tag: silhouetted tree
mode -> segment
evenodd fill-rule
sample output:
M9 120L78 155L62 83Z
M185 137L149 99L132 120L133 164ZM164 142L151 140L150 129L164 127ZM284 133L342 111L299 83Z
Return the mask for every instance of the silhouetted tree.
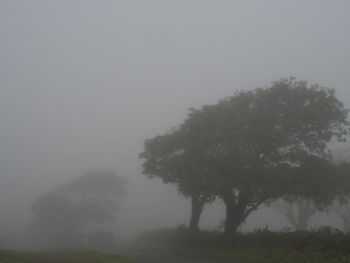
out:
M282 195L294 195L313 198L318 202L324 199L329 200L332 193L336 191L334 183L335 169L333 164L328 160L327 143L335 136L341 140L347 133L347 111L335 96L333 90L317 86L307 87L306 82L299 82L292 79L283 79L275 83L269 88L261 88L246 92L242 92L221 101L216 105L206 106L199 110L192 112L186 121L188 129L201 134L199 143L205 144L204 148L211 160L206 166L215 175L212 181L215 186L217 193L224 201L226 208L226 216L225 229L226 233L233 233L252 211L258 208L260 204Z
M34 220L32 226L45 237L49 240L60 244L79 243L80 236L79 232L86 222L98 223L113 222L119 207L120 198L125 195L125 179L116 175L114 171L102 171L92 170L84 174L76 177L70 183L59 186L39 196L32 207L34 214Z
M195 174L197 179L192 182L204 181L204 191L222 198L226 208L225 233L234 233L251 212L255 210L263 203L285 195L311 198L318 202L331 199L331 195L336 192L334 164L330 161L327 152L327 144L334 136L341 140L347 133L347 111L334 94L334 90L320 87L316 85L308 87L306 82L299 82L292 78L277 81L269 88L261 88L250 91L237 93L233 96L222 100L216 105L205 106L198 110L192 110L186 120L178 129L182 135L173 150L165 155L156 148L153 154L152 171L144 170L148 174L164 178L170 182L179 183L178 178L191 178ZM161 166L169 162L176 167L174 174ZM188 162L183 162L182 156L188 156ZM179 173L181 169L188 169L186 173ZM146 168L150 156L146 156ZM172 162L173 158L180 161Z

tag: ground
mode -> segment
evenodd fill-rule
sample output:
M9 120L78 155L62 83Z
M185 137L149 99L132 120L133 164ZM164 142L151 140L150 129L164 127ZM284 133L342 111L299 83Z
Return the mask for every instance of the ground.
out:
M117 253L130 259L135 263L215 263L212 261L206 261L204 260L187 258L174 255L161 253L143 252L121 252L123 251Z

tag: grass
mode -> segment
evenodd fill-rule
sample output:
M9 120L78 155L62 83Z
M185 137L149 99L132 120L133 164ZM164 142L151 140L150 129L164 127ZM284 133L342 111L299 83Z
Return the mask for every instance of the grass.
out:
M0 263L130 263L132 262L120 256L115 255L111 255L93 251L83 250L62 249L62 250L53 251L47 252L17 252L6 250L0 250Z
M134 244L135 248L162 253L176 254L189 257L210 260L215 262L230 263L350 263L350 234L345 234L338 230L327 227L322 227L316 230L310 231L288 231L274 232L267 229L259 229L250 233L238 233L234 236L228 237L219 232L211 231L203 231L197 234L196 238L191 237L188 229L182 227L175 229L162 229L146 232L140 235Z
M350 255L343 255L335 253L326 253L310 249L302 251L298 251L284 248L241 248L237 247L237 248L222 250L224 249L202 250L175 250L173 253L189 257L210 260L217 262L228 263L238 263L236 262L245 263L350 263Z

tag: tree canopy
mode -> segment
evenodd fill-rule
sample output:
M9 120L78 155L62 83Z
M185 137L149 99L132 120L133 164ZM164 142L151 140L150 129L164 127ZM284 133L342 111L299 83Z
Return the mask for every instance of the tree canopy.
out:
M271 87L238 92L214 105L208 105L196 110L192 109L187 118L179 127L164 135L158 136L145 142L145 151L140 156L145 159L144 173L162 178L164 182L177 183L180 190L188 189L192 192L188 185L196 185L196 190L221 198L226 206L226 214L225 231L229 233L235 232L237 228L251 212L258 208L263 203L284 195L308 197L318 201L329 200L331 195L338 191L335 183L336 169L329 156L327 145L332 138L343 140L348 132L347 111L342 104L335 96L334 90L314 85L309 87L306 82L290 78L274 82Z

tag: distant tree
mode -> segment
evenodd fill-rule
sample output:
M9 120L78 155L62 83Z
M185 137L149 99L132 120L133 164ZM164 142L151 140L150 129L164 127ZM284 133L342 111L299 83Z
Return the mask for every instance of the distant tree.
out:
M68 243L68 241L72 243L76 243L77 235L76 231L79 227L80 221L76 207L70 199L55 189L39 196L31 209L34 213L34 220L31 227L36 239L39 237L45 239L44 241L48 243Z
M114 171L102 171L92 170L75 178L69 183L55 188L39 196L32 207L34 218L32 226L39 232L49 240L65 244L78 242L79 232L87 222L98 223L113 222L119 207L120 198L125 195L125 179L116 175Z
M119 199L125 195L125 186L126 182L125 178L117 176L114 171L104 170L106 171L91 170L84 174L76 177L69 183L60 187L60 192L69 197L75 204L79 204L79 211L82 219L93 222L110 222L114 221L117 212L119 208Z
M279 199L275 201L272 205L273 208L277 210L283 215L285 216L288 221L293 227L294 229L299 230L307 230L308 225L311 218L318 210L316 206L312 200L306 199L297 198L293 200L288 200Z
M347 198L341 201L337 200L336 199L334 203L330 208L330 210L336 213L337 216L341 219L343 224L343 228L345 232L350 232L350 200Z
M276 209L285 216L292 226L297 230L306 230L312 216L318 211L325 211L334 202L334 198L340 194L345 193L346 189L342 176L336 164L326 159L315 157L313 157L296 169L293 182L294 194L290 195L284 195L279 199L272 203L272 207Z

